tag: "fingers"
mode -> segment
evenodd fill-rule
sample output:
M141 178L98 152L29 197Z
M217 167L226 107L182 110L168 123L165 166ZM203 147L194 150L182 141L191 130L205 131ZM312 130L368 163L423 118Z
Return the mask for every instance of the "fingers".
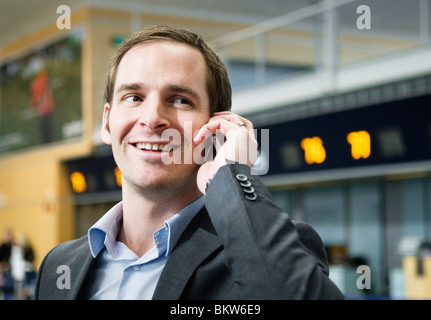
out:
M251 121L236 114L231 112L225 112L227 111L223 112L218 112L214 113L212 119L211 117L210 122L215 121L221 119L231 122L233 124L240 125L244 124L248 129L253 129L253 125Z
M222 142L216 139L216 153L214 158L202 164L198 172L197 182L198 186L202 193L205 193L205 186L208 179L214 175L220 167L224 166L230 161L247 164L252 167L257 158L257 141L255 137L252 122L238 115L231 112L216 112L213 116L197 133L194 139L195 143L199 143L207 139L211 136L219 137L220 132L223 136Z
M214 160L218 161L222 163L229 160L241 163L245 163L252 166L257 157L257 143L253 129L253 125L250 121L231 112L220 112L215 114L197 133L194 139L197 144L207 139L211 136L219 138L221 133L223 138L222 141L218 139L216 141L216 148L217 152Z
M209 134L214 135L219 132L227 136L232 133L232 130L242 130L247 129L253 131L253 125L250 121L231 112L224 111L226 112L219 112L215 113L208 123L201 127L201 128L197 133L194 139L195 142L198 143L207 138L208 138Z

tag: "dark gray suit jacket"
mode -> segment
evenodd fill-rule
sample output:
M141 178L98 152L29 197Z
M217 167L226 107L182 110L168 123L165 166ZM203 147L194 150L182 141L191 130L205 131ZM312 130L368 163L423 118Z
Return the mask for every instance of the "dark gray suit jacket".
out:
M168 259L154 293L153 299L215 299L219 300L272 299L346 299L342 293L328 277L329 273L326 254L320 236L307 224L297 221L292 221L289 216L274 204L268 191L257 175L251 175L249 166L234 164L221 167L208 187L205 206L185 230ZM38 271L35 293L35 299L77 299L84 298L91 268L95 260L90 253L87 236L63 243L52 249L45 257ZM60 266L66 266L70 273L70 289L58 283L64 275Z

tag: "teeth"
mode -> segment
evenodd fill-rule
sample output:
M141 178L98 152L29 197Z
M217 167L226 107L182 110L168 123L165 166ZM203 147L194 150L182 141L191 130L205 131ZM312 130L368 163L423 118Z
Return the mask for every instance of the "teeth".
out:
M151 150L158 151L156 150L165 151L169 150L169 149L168 145L159 144L143 143L136 143L136 147L142 149L147 150Z

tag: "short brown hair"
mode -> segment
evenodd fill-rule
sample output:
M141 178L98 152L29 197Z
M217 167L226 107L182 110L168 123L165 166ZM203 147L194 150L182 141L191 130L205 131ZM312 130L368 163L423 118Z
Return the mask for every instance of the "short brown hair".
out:
M210 112L227 111L231 110L232 96L232 91L226 68L223 62L215 52L202 38L202 37L194 32L184 29L177 29L172 27L160 25L153 25L133 34L120 45L113 57L111 62L108 67L105 82L105 87L104 98L106 103L111 104L112 102L117 72L119 64L126 52L135 46L149 41L160 40L169 40L183 43L199 50L202 54L206 62L207 68L207 88L210 106Z

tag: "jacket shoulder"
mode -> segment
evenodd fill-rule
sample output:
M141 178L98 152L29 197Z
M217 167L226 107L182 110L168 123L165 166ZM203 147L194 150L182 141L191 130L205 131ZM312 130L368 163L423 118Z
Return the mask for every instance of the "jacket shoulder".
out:
M292 222L298 232L300 240L307 250L313 254L316 258L318 263L325 274L329 276L329 269L326 251L322 240L320 236L316 230L312 226L305 222L298 220L292 220Z
M51 265L56 263L63 264L69 264L75 260L78 254L84 251L90 252L87 235L77 239L64 242L59 244L50 250L44 259L45 265L48 260Z

